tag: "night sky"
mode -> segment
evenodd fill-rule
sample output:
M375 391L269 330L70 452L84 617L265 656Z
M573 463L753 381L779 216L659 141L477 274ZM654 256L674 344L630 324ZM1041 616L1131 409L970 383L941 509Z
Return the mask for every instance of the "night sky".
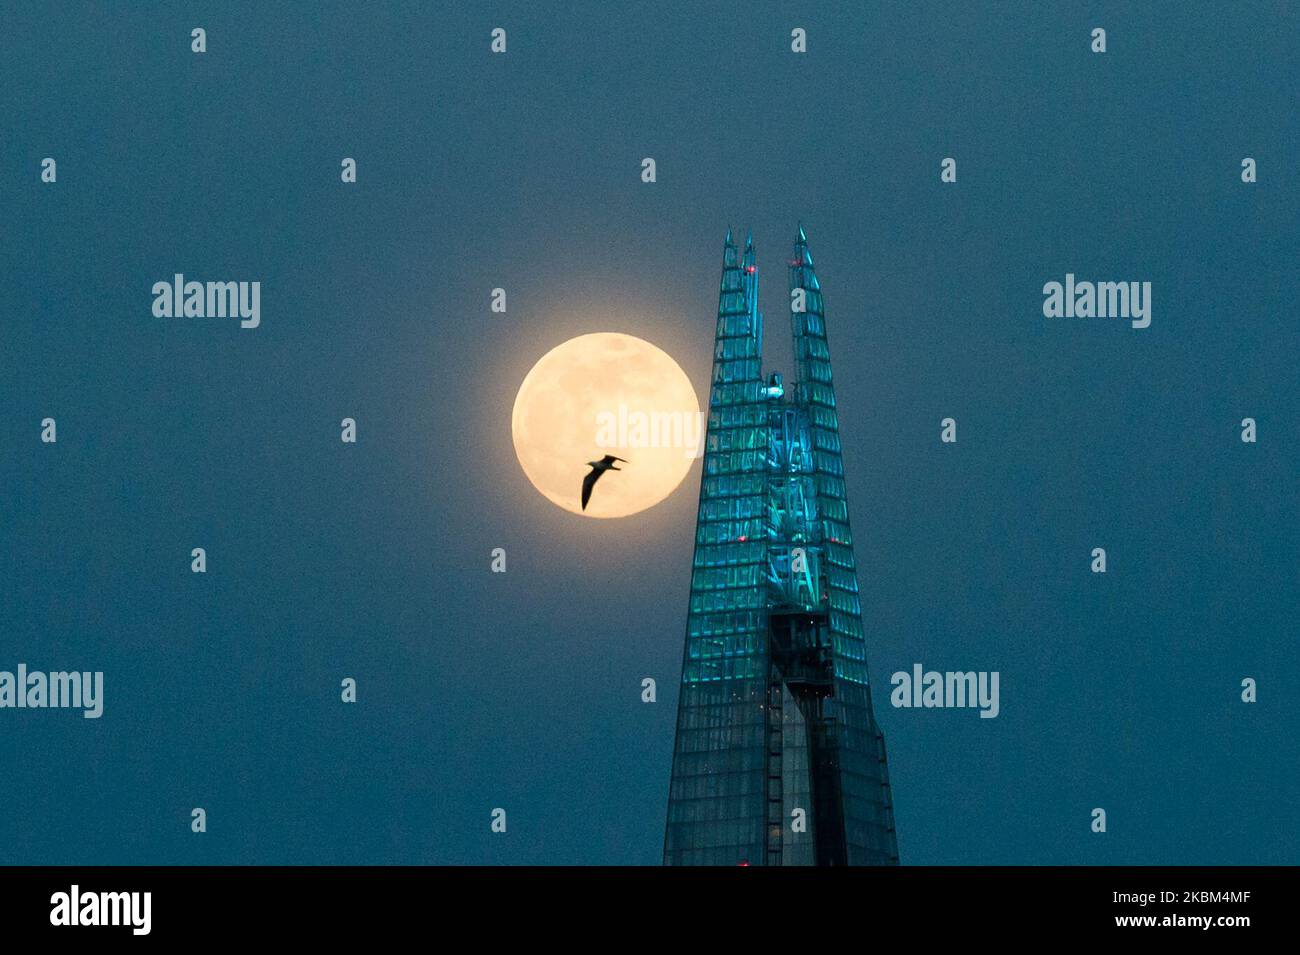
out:
M104 717L87 721L75 710L0 710L0 863L177 863L659 864L661 854L700 465L666 502L626 520L591 521L560 510L532 489L513 456L509 410L535 359L570 336L612 330L644 337L676 357L706 401L724 233L752 227L763 275L768 367L790 372L785 262L802 221L824 290L877 716L885 732L903 863L1297 863L1300 499L1297 279L1297 13L1294 5L967 4L99 4L9 7L0 34L0 668L104 670ZM891 708L889 675L913 667L1001 672L1001 714ZM179 272L198 280L261 281L261 324L153 317L151 286ZM1043 284L1081 279L1152 282L1152 324L1043 317ZM191 548L207 548L208 573L190 573ZM357 419L357 444L339 442L341 418ZM1093 547L1107 549L1108 573L1088 571ZM340 182L341 158L358 160L357 184ZM808 53L790 52L791 28L807 29ZM508 30L508 53L488 51L495 26ZM508 810L508 833L489 831L492 808ZM40 443L44 417L57 418L58 444ZM508 573L490 573L492 548L507 549ZM357 704L339 701L342 678L358 680ZM658 703L640 702L644 676L659 681ZM1240 441L1242 417L1258 420L1258 443ZM939 420L952 416L959 442L941 444ZM207 809L208 832L190 832L191 808ZM39 181L44 156L58 160L56 184ZM1089 831L1093 807L1106 808L1108 832ZM641 158L656 159L658 182L641 183ZM1258 703L1240 701L1243 678L1258 680ZM508 290L507 314L488 308L496 286ZM1095 26L1107 29L1107 53L1089 51ZM1245 156L1258 161L1258 183L1240 181ZM940 183L940 160L951 156L959 181ZM189 50L195 26L207 29L207 53Z

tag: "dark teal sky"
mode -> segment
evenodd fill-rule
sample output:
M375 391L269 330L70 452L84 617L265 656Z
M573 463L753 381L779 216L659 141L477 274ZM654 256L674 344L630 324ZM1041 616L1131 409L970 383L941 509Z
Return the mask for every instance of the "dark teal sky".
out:
M0 668L104 670L105 716L0 709L0 863L657 863L660 859L699 470L657 508L623 521L585 521L534 493L513 458L508 417L517 385L538 356L577 333L620 330L651 340L680 360L705 400L724 231L753 227L765 283L770 361L789 371L783 265L802 219L825 292L877 712L887 740L904 863L1300 863L1298 429L1296 10L1287 4L280 4L220 3L10 7L0 37ZM1001 671L1001 716L889 707L889 674L925 667ZM262 283L262 324L153 318L150 286L175 274ZM1153 324L1043 318L1041 287L1065 277L1152 282ZM342 677L359 680L359 704L338 702ZM488 53L492 27L508 29L509 53ZM358 419L356 447L337 440L342 417ZM58 419L58 445L38 442L43 417ZM358 184L339 182L341 157L358 159ZM944 416L958 419L958 445L938 442ZM808 54L789 53L792 27L808 29ZM659 703L640 703L642 677L659 680ZM194 546L208 549L208 574L188 572ZM508 573L489 574L489 552L506 547ZM488 311L494 286L508 289L508 314ZM508 809L508 834L489 833L494 806ZM1258 679L1259 703L1239 702L1242 678ZM938 182L943 157L958 159L958 183ZM1105 577L1087 570L1095 546L1109 552ZM1108 30L1108 53L1088 51L1093 26ZM43 157L58 159L58 183L39 183ZM208 810L208 833L189 832L193 806ZM1238 439L1245 416L1259 420L1258 444ZM1108 810L1107 834L1088 831L1094 806ZM639 182L643 156L657 159L658 183ZM1240 182L1242 157L1258 160L1258 183ZM192 27L207 29L207 54L190 53Z

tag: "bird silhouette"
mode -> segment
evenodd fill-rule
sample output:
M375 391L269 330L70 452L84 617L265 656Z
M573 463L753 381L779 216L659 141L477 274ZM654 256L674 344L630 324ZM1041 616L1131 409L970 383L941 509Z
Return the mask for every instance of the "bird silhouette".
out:
M594 485L603 473L609 470L619 471L623 470L614 466L615 461L629 463L625 460L607 453L601 460L587 462L592 469L584 478L582 487L581 505L584 512L589 501Z

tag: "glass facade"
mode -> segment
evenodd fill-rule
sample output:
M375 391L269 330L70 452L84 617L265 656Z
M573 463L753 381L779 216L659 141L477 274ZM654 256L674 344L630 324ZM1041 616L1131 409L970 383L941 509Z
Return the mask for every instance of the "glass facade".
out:
M797 383L788 395L778 374L765 381L761 367L763 316L758 310L758 272L751 239L740 254L729 231L725 246L681 688L665 841L666 865L890 864L898 861L883 738L873 719L867 676L864 638L821 293L801 228L789 274Z

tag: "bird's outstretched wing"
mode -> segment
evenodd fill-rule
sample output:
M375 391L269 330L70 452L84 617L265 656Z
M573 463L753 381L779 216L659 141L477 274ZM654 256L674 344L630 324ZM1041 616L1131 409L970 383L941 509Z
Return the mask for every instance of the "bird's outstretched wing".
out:
M584 512L589 500L594 484L602 472L594 468L584 477L582 486L581 505Z
M626 460L610 454L605 454L602 461L605 465L609 465L616 461L626 463Z

